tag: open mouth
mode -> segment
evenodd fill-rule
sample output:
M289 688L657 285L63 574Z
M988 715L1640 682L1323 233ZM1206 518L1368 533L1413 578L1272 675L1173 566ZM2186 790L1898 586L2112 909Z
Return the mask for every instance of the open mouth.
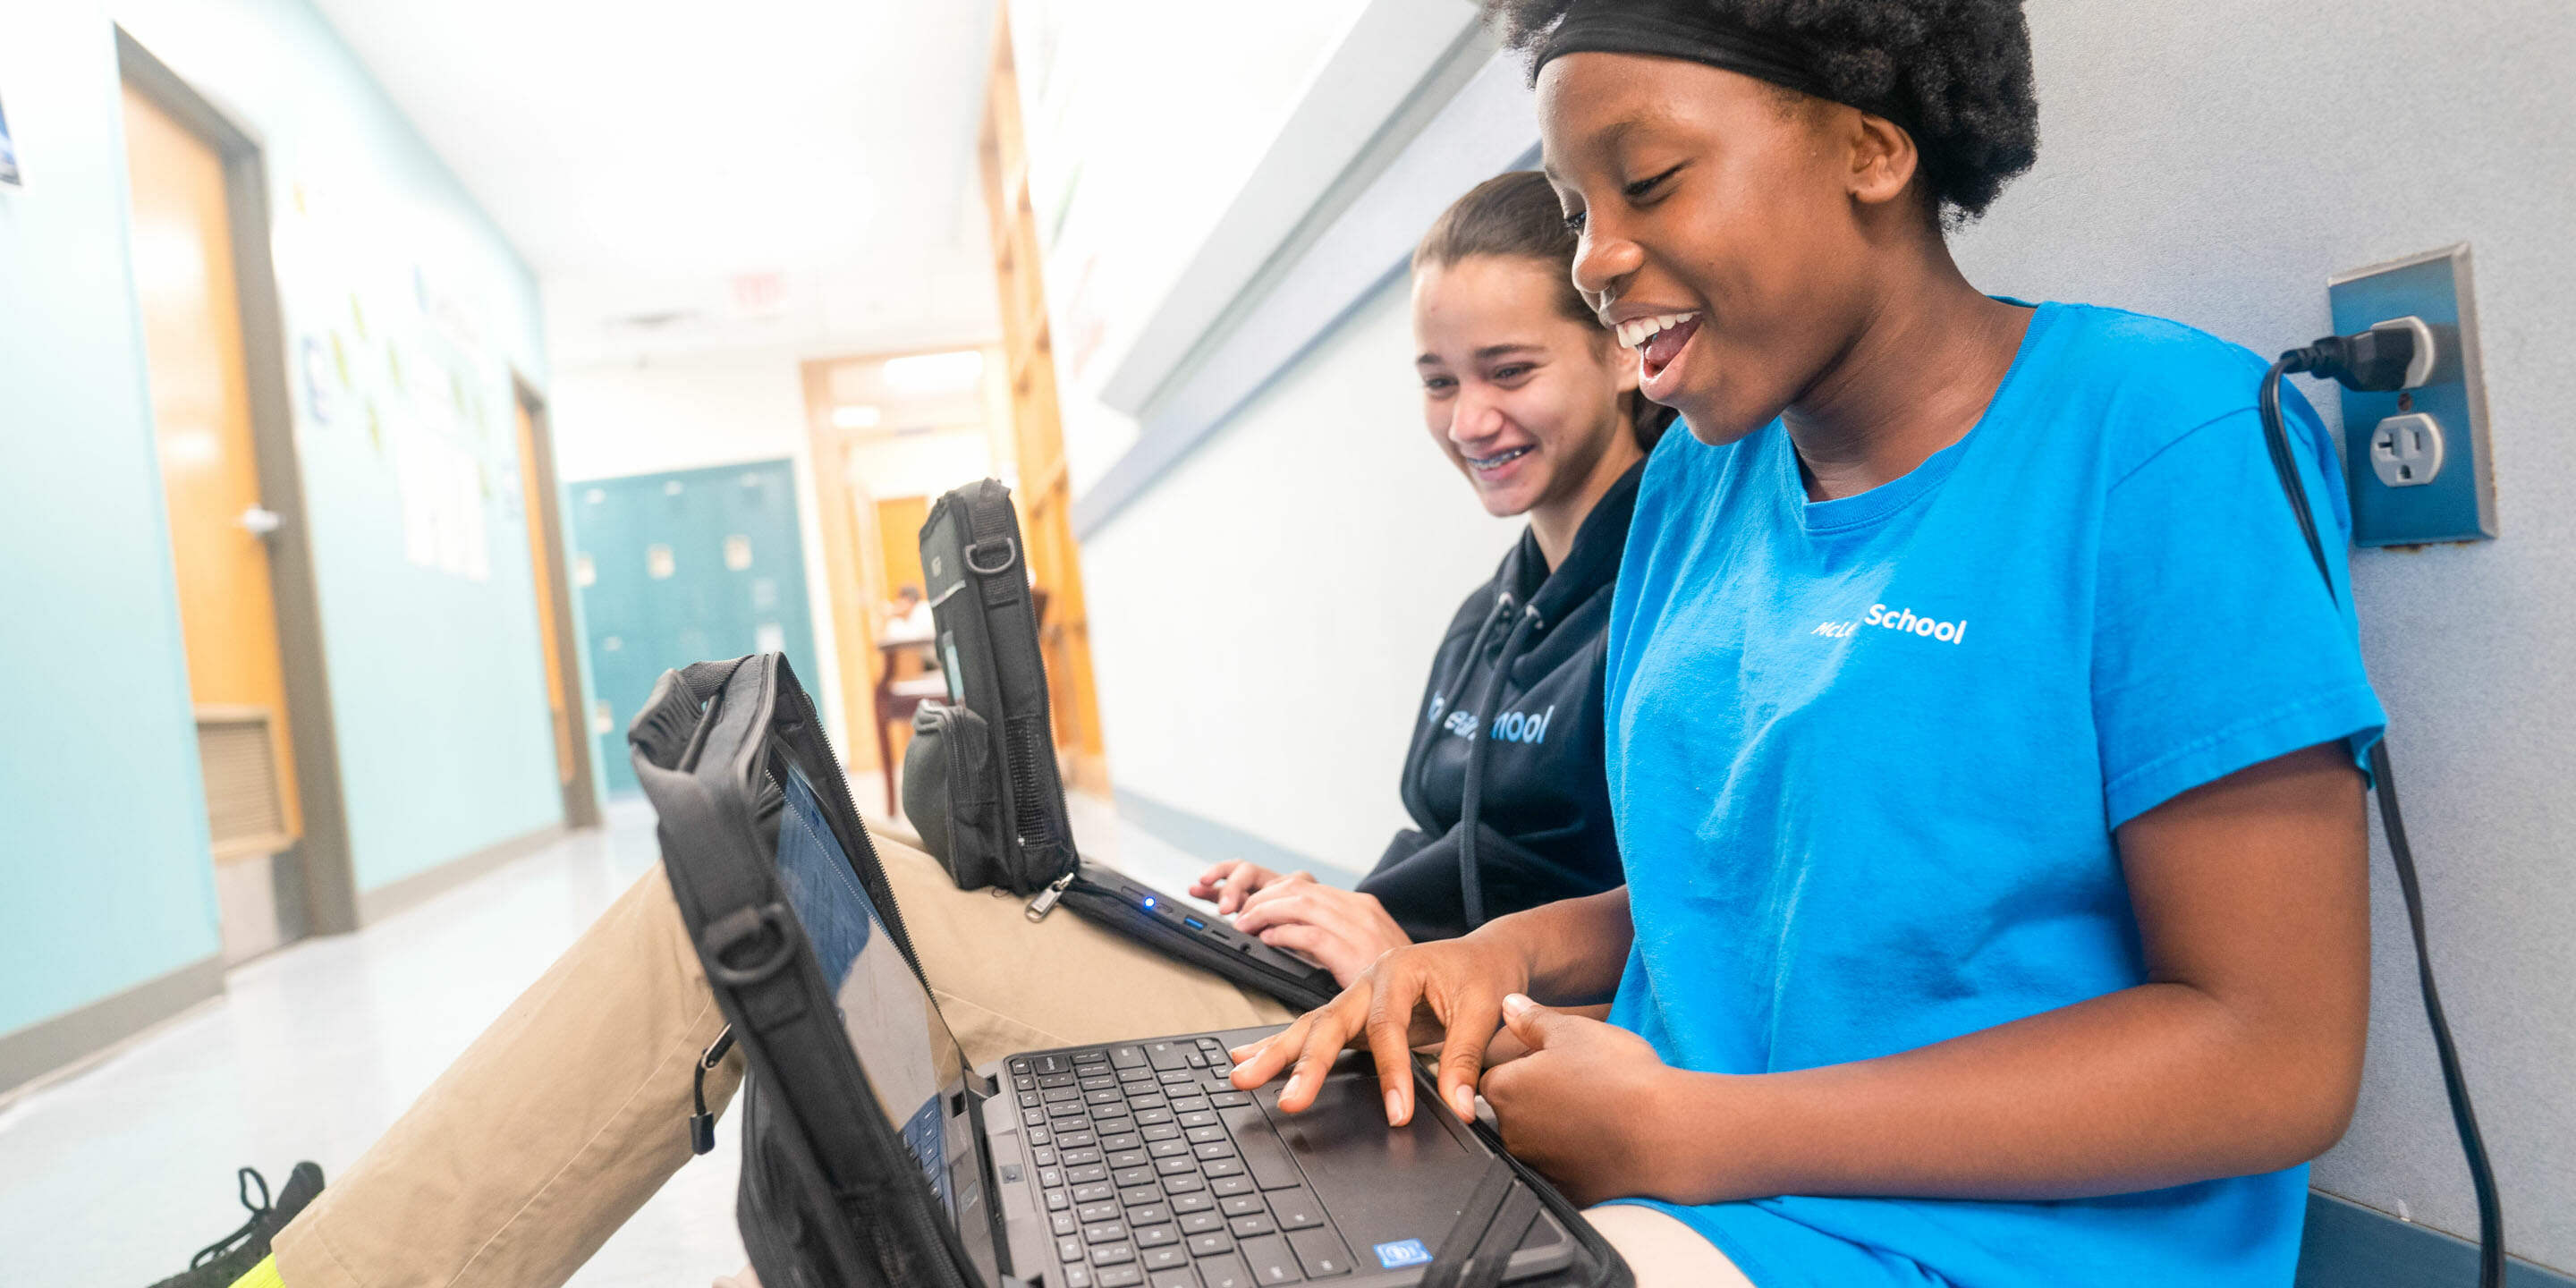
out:
M1621 324L1617 330L1617 338L1622 345L1638 349L1641 356L1641 374L1644 380L1652 382L1678 355L1701 324L1701 314L1693 311L1642 318Z
M1533 450L1533 446L1523 446L1504 451L1488 457L1481 457L1468 456L1463 458L1470 467L1479 471L1490 471L1499 469L1503 466L1526 455Z

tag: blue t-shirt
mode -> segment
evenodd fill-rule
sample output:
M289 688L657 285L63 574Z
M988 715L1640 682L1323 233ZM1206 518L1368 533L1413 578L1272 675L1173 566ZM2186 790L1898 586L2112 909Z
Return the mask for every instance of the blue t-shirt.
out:
M2363 669L2341 561L2350 521L2329 438L2303 399L2285 399L2338 590L2330 600L2274 478L2253 401L2265 364L2251 353L2175 323L2089 306L2040 305L2005 381L1974 431L1903 477L1853 497L1811 503L1780 424L1720 448L1669 433L1654 454L1639 495L1608 633L1609 781L1636 936L1611 1016L1681 1068L1736 1074L1805 1069L1910 1050L2143 983L2142 953L2112 829L2186 789L2304 747L2348 738L2364 749L2384 721ZM1705 1234L1763 1288L1870 1285L2289 1285L2302 1224L2303 1168L2105 1199L2026 1203L1793 1196L1668 1210Z

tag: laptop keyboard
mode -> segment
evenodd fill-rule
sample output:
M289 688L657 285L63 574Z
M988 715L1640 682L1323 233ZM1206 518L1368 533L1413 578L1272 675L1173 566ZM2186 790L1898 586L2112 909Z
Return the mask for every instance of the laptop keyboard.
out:
M1260 1104L1227 1082L1232 1066L1215 1037L1162 1040L1010 1059L1009 1078L1065 1288L1239 1288L1332 1279L1352 1272L1351 1258Z

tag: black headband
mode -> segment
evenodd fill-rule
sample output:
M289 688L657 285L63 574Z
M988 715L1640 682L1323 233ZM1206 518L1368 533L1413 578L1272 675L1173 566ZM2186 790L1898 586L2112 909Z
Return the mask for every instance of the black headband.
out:
M1539 47L1531 65L1533 77L1550 60L1569 53L1590 52L1623 53L1680 59L1728 70L1818 98L1839 102L1891 120L1919 138L1912 115L1893 101L1859 101L1833 89L1814 68L1805 51L1791 41L1751 29L1737 19L1719 12L1710 0L1575 0Z

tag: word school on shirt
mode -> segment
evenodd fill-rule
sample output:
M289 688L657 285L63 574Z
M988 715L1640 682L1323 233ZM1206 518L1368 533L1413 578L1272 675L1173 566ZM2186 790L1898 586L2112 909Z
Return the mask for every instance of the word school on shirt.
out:
M1556 706L1551 703L1544 713L1506 712L1496 717L1492 723L1491 735L1495 740L1525 743L1543 743ZM1454 737L1473 737L1475 729L1474 714L1462 710L1452 712L1441 726Z
M1910 609L1900 608L1891 613L1884 604L1873 604L1862 619L1854 621L1820 623L1812 633L1821 636L1847 639L1862 625L1875 626L1955 644L1963 640L1967 622L1963 619L1956 621L1941 621L1913 614Z

